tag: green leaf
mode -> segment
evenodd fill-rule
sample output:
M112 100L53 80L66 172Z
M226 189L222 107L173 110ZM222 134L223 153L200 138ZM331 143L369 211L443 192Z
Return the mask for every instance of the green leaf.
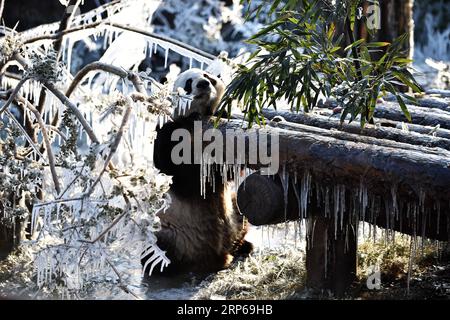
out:
M423 92L422 88L414 81L414 79L409 78L409 76L404 74L404 73L397 71L393 71L393 75L399 80L403 82L405 85L411 88L416 92Z
M252 40L260 37L267 34L271 31L284 24L284 21L278 21L272 24L267 27L264 28L248 39L251 40Z
M353 48L353 47L357 47L358 46L364 42L365 42L365 39L361 39L359 40L358 40L354 42L345 48L344 51L347 51Z
M410 114L405 103L401 97L399 96L401 95L396 95L397 100L406 118L407 118L409 122L412 122L412 119Z
M380 47L385 47L390 45L392 43L386 42L371 42L364 45L369 48Z
M274 13L281 1L282 0L275 0L272 5L269 11L270 14Z

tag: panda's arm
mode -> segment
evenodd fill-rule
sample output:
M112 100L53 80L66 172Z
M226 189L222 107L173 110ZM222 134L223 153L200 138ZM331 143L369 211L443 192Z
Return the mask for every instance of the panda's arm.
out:
M181 124L178 122L169 122L164 124L162 128L158 127L156 130L157 132L157 136L155 140L154 145L153 159L155 167L165 174L170 175L174 175L177 170L177 166L172 161L171 157L171 153L173 148L177 142L171 140L172 133L177 129L181 127Z
M176 177L183 178L190 178L193 176L198 177L198 175L192 171L196 172L196 168L192 165L193 155L190 155L191 163L174 164L172 160L172 149L181 141L172 141L172 135L175 130L180 129L184 129L193 132L193 117L189 117L166 123L162 128L157 128L157 136L154 145L154 149L153 158L155 167L159 169L162 173Z

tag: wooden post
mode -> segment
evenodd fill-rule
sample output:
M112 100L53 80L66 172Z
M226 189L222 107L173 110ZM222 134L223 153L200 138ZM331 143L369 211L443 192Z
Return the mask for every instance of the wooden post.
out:
M20 242L21 233L23 227L23 223L17 221L9 225L0 224L0 260L4 259L7 255L13 251Z
M354 227L348 222L341 227L338 222L336 225L333 217L326 217L322 214L308 218L307 248L306 253L307 287L317 290L330 290L337 297L343 297L350 287L356 277L357 238Z

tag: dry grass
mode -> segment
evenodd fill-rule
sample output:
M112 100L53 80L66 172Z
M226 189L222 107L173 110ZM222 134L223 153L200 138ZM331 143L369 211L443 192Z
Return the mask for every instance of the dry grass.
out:
M304 254L298 250L284 249L279 248L266 250L260 253L255 253L243 261L237 261L229 268L209 277L202 282L201 288L194 298L197 299L286 299L303 287L305 278L304 259Z

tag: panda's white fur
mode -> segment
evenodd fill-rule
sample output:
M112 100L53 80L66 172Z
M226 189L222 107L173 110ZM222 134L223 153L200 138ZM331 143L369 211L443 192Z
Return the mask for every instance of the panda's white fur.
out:
M178 92L180 87L188 95L192 95L193 99L189 109L186 113L180 114L179 110L175 110L173 117L174 119L182 117L186 117L193 113L197 113L202 116L209 116L215 113L225 89L225 85L221 79L205 71L196 68L192 68L180 74L177 78L174 84L173 92Z

